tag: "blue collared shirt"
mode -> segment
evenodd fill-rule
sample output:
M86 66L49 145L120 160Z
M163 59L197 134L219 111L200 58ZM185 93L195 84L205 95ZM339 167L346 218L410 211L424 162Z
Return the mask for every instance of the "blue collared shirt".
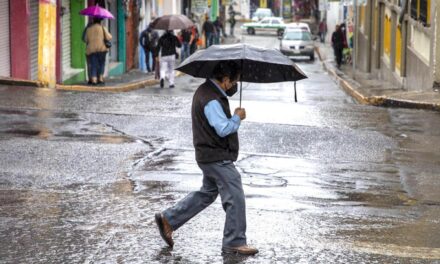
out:
M237 132L241 122L241 120L239 116L235 114L230 118L228 119L226 115L223 111L221 104L216 100L210 100L204 108L204 113L207 118L209 123L215 130L217 134L221 137L225 137L230 134ZM227 96L225 92L218 85L214 80L210 79L220 91L224 96Z

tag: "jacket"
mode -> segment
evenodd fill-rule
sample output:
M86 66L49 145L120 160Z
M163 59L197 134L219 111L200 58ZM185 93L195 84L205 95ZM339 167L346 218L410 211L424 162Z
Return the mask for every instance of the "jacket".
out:
M199 163L208 163L226 160L236 161L238 156L239 148L238 133L233 133L223 138L218 135L213 127L210 126L209 122L204 113L205 106L212 100L217 100L220 104L227 118L231 118L232 117L227 97L221 93L215 85L211 81L207 80L196 91L193 98L192 107L192 119L193 141L195 149L196 161Z
M108 50L104 43L104 37L108 40L112 40L112 35L108 32L106 28L100 24L96 23L87 28L85 36L85 42L87 43L86 52L87 55L98 52L107 52Z
M176 55L176 49L177 47L181 47L181 45L179 41L176 36L170 33L166 33L160 37L159 40L157 48L157 53L158 55L160 51L162 56Z

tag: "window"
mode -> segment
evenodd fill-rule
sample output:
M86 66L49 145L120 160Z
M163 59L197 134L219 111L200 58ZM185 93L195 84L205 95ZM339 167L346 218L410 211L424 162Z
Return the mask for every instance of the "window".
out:
M384 28L384 53L389 57L390 57L391 51L391 17L390 17L387 15L385 15Z
M429 26L431 24L430 22L430 18L431 0L411 0L410 9L410 16L415 20L422 22L425 26Z
M363 5L359 7L359 23L362 29L366 28L365 27L365 17L366 7L367 6Z

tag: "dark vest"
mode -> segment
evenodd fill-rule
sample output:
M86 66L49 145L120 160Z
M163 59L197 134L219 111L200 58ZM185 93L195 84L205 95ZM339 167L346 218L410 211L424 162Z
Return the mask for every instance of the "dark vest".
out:
M194 95L192 105L192 119L193 141L196 157L196 161L200 163L207 163L225 160L237 161L239 147L238 134L236 133L231 134L223 138L217 135L215 128L211 127L204 113L205 106L212 100L217 100L222 107L225 114L228 118L231 118L231 113L227 97L222 94L212 81L208 80L198 88Z

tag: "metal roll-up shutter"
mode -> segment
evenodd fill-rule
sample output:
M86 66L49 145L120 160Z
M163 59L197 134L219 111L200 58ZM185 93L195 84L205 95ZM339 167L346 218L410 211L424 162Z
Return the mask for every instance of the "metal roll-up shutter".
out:
M62 5L64 8L64 13L62 17L62 73L62 77L63 81L67 78L71 67L71 27L70 4L70 0L64 0L62 1Z
M9 0L0 0L0 33L1 31L0 38L0 76L10 77L10 35L9 12Z
M30 8L30 13L31 11L30 18L29 30L30 34L30 62L31 80L36 80L38 77L38 48L39 14L39 1L37 0L29 0Z

